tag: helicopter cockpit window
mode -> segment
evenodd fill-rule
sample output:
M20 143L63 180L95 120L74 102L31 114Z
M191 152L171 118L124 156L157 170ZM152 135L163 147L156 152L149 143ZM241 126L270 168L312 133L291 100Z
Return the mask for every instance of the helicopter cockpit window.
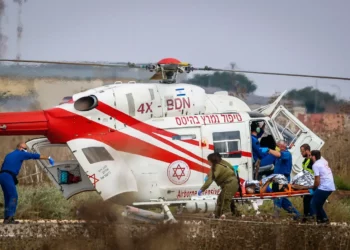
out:
M87 148L83 148L82 150L89 163L92 164L103 161L111 161L115 160L113 158L107 150L103 147L89 147Z
M241 147L240 132L238 131L230 131L226 132L215 132L213 133L213 137L214 151L215 151L221 154L223 158L240 158L242 154L241 153Z
M98 101L96 97L94 96L84 96L86 97L82 97L76 101L75 100L74 107L75 109L79 111L88 111L98 106Z

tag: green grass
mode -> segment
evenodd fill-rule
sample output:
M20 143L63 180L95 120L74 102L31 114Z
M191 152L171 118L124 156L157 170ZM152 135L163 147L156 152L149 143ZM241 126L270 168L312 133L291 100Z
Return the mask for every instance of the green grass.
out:
M18 185L17 188L19 197L16 218L21 219L30 219L34 220L39 219L77 219L76 212L81 205L93 204L89 209L89 213L94 216L99 214L101 211L102 198L95 192L87 192L78 194L67 201L58 189L52 185L48 184L35 185L37 186ZM324 207L331 220L339 222L344 221L350 222L350 197L340 197L335 193L329 197L329 203L326 203ZM274 210L272 201L265 201L263 205L259 207L259 209L262 215L272 215ZM298 197L289 198L293 205L298 209L300 213L303 213L303 207L302 198ZM249 216L254 214L253 208L249 210L246 204L242 206L240 204L236 206L242 213ZM0 212L2 217L3 211L3 196L1 193L0 198ZM112 208L113 213L120 214L117 206ZM285 211L281 211L281 217L289 216ZM95 207L96 203L99 207Z
M341 177L339 176L335 176L334 179L337 190L349 190L350 192L350 178Z
M16 214L16 218L21 219L76 219L76 208L86 202L102 200L96 192L88 192L79 194L68 200L66 200L57 188L49 184L41 184L34 186L27 186L19 185L17 186L18 196L18 205ZM0 201L1 206L0 210L1 216L3 213L4 205L3 194L1 194Z
M336 191L328 198L328 202L324 203L324 209L331 221L336 222L350 222L350 197L341 197L337 191ZM274 205L272 200L267 200L258 208L262 215L267 215L272 216L274 212ZM303 197L292 197L288 199L292 202L294 207L298 210L301 215L303 215ZM238 205L237 207L241 213L246 215L251 216L255 215L255 211L252 208L248 210L248 204ZM280 214L281 218L284 218L292 216L282 209Z

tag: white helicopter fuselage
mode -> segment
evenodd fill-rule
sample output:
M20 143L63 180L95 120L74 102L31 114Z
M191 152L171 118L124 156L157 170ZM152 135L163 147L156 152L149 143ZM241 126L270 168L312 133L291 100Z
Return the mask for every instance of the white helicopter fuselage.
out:
M73 95L71 100L44 112L48 122L48 131L44 137L28 141L27 144L33 151L40 152L40 148L60 145L69 147L75 159L71 161L56 162L55 166L51 166L45 161L38 161L47 172L49 177L63 193L64 197L69 198L79 192L97 190L105 201L125 194L131 198L128 202L144 202L161 197L169 201L188 200L197 193L210 169L206 156L215 150L233 165L238 165L240 178L247 180L254 179L250 125L252 121L265 121L267 129L275 141L284 137L289 139L293 160L293 170L296 175L299 171L302 159L298 148L304 143L309 143L313 149L320 149L324 142L281 105L270 117L265 114L251 111L245 102L224 92L208 94L200 87L189 84L118 83L97 88ZM62 182L62 171L71 171L71 173L80 173L81 181L69 184ZM278 118L282 114L294 124L294 128L299 128L300 132L287 131ZM216 195L221 191L214 182L204 194Z

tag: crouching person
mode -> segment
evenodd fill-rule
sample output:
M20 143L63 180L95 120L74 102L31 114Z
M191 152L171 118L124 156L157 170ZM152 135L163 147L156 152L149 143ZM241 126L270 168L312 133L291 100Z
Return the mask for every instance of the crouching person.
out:
M199 191L198 190L198 195L205 191L211 185L213 181L219 186L221 187L221 191L218 197L216 206L215 211L215 218L225 219L227 214L231 214L231 201L235 194L239 190L239 185L238 180L231 166L231 164L226 161L222 160L220 153L213 153L208 155L207 159L211 165L211 169L209 173L208 172L208 177L206 181Z

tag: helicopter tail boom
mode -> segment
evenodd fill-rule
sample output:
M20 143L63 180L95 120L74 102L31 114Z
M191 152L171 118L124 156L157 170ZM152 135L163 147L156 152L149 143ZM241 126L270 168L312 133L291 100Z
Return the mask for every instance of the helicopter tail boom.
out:
M48 121L45 115L44 111L31 111L27 112L14 112L0 113L0 136L23 135L46 135L48 128Z

